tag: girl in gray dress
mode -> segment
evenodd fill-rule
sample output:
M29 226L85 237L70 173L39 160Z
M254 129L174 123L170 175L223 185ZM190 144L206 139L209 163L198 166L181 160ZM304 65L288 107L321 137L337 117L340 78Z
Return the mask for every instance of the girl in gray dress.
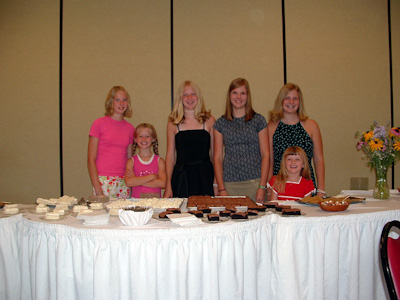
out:
M246 79L238 78L231 82L227 93L225 114L218 119L214 126L214 171L218 187L218 195L223 196L248 196L254 201L260 202L264 201L269 167L269 153L267 123L264 117L253 110L251 102L251 94L249 85Z

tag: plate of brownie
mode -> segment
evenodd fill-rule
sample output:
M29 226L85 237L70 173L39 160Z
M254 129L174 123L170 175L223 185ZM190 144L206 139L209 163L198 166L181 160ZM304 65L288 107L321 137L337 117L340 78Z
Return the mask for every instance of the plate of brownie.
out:
M228 218L230 217L223 217L221 216L217 213L208 213L207 216L204 217L203 220L206 223L217 223L224 222L230 219Z
M248 212L235 212L231 214L231 219L235 221L248 221L249 219L249 217Z

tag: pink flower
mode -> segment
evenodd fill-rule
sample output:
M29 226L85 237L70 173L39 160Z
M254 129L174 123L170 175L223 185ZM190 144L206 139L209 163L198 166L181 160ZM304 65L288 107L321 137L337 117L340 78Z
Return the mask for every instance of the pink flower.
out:
M356 146L357 148L357 150L361 150L361 149L366 143L361 141L359 142L358 142Z
M400 137L400 127L393 127L390 131L390 136L393 137L395 136Z

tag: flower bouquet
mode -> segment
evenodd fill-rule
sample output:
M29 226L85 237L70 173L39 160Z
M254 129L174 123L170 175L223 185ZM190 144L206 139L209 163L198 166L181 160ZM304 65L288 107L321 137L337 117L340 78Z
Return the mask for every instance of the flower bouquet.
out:
M387 174L388 168L398 160L400 159L400 128L398 127L389 128L388 126L381 126L374 122L369 131L362 133L356 131L355 138L359 139L356 146L357 150L361 150L363 153L363 159L367 161L367 166L376 171L376 182L374 190L374 198L383 199L388 199L390 194L387 179Z

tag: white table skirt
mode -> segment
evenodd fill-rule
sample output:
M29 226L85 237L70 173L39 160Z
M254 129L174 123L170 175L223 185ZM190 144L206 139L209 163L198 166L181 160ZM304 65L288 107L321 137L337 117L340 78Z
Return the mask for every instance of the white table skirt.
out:
M314 207L303 217L281 217L272 213L258 219L245 222L227 222L214 225L183 228L171 227L163 229L120 230L114 229L94 229L32 221L19 215L0 219L0 299L202 299L388 299L384 279L380 269L379 242L382 229L386 222L400 218L400 203L391 202L392 210L351 214L337 214L328 216L312 217Z

